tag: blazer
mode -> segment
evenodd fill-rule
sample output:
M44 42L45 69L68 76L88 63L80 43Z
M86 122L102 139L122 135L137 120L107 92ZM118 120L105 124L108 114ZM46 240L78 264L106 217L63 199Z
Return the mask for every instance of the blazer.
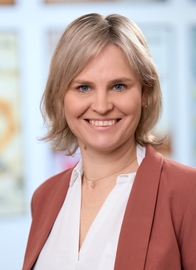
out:
M125 212L118 243L114 270L196 270L196 169L168 160L155 150L152 146L148 145L146 149L146 155L137 171L135 179ZM52 177L41 185L34 193L31 206L32 210L32 222L24 261L23 270L28 270L32 269L47 238L50 232L61 207L65 199L69 185L72 169L70 169Z

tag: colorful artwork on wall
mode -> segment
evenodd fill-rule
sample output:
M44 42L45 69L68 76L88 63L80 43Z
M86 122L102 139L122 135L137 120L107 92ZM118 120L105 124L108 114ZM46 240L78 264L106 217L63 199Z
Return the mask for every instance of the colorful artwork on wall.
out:
M24 187L23 182L22 149L22 135L20 117L20 110L21 106L20 101L19 68L18 49L18 41L16 33L9 33L0 32L0 216L20 213L24 211Z
M0 0L0 5L10 5L15 4L15 0Z

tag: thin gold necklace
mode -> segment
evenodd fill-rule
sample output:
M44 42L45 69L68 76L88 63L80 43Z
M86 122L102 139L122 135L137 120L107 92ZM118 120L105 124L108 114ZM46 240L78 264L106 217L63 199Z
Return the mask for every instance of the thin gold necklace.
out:
M136 156L131 162L132 163L130 163L125 167L117 171L110 175L97 179L94 180L87 178L85 174L84 173L84 177L87 181L92 182L90 183L91 187L91 188L95 188L97 180L98 181L104 179L110 176L112 176L121 171L125 169L133 163L137 158Z

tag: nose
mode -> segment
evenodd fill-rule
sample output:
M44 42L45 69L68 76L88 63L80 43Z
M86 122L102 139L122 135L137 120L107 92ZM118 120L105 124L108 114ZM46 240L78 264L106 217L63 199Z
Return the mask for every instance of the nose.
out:
M94 111L95 111L100 114L105 114L113 109L113 103L111 98L108 92L104 91L97 91L94 95L93 100L91 105L91 109Z

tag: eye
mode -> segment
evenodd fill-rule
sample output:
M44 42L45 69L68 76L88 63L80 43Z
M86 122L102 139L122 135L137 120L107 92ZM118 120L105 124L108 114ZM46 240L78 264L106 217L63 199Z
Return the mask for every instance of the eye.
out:
M116 84L115 86L114 84L114 89L118 91L122 91L123 90L125 86L122 84Z
M87 85L81 85L80 87L79 85L79 90L82 92L86 92L91 88Z

